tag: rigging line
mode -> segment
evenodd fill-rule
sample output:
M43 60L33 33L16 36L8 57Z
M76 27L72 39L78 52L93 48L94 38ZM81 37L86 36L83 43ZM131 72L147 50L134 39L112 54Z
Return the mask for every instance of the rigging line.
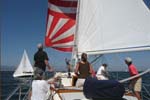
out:
M102 58L103 54L101 54L89 63L93 64L96 60L97 61L101 56Z

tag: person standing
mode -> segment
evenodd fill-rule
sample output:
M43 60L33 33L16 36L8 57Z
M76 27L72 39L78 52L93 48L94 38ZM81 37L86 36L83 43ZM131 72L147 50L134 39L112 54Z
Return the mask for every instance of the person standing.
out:
M71 69L70 59L69 61L66 57L65 60L67 66L68 74L68 78L71 78L71 71L72 67Z
M49 59L47 53L43 50L43 46L40 42L37 46L38 50L34 55L34 61L35 73L39 71L40 69L43 73L44 74L46 70L46 66L47 67L49 71L53 71L52 67L50 66L48 61Z
M105 63L101 65L97 72L96 76L98 80L108 80L108 73L106 67L107 69L107 63L106 65Z
M133 91L138 100L141 100L140 91L141 93L141 87L142 81L141 77L137 77L137 78L132 79L129 86L131 88L133 88ZM126 57L128 58L125 58L125 63L127 64L130 75L130 76L134 76L138 74L138 71L134 64L133 65L132 60L130 57Z
M94 71L92 65L88 62L87 58L87 54L86 53L82 53L81 57L81 61L77 63L75 70L75 74L76 74L78 78L76 86L82 86L85 80L85 78L89 77L90 76L94 76Z

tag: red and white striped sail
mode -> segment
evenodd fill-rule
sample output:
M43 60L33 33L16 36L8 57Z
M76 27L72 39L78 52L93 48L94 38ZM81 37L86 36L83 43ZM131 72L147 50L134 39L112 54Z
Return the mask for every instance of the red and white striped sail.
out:
M72 50L74 43L75 25L76 14L77 4L77 0L49 0L48 3L48 13L47 26L47 30L45 40L45 44L47 47L51 47L58 50L68 52L72 51Z

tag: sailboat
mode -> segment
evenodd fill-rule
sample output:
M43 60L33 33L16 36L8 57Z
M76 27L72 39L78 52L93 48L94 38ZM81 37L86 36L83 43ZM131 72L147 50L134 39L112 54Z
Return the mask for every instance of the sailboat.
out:
M26 50L25 49L21 60L19 65L15 71L13 75L14 78L26 77L30 77L33 76L33 68L28 57Z
M72 52L72 58L76 59L84 52L90 55L94 55L114 53L125 52L150 50L150 10L143 0L48 0L48 10L47 27L45 39L45 47L51 47L57 50L67 52ZM67 87L61 91L61 89L55 90L54 100L75 100L73 99L88 100L84 96L82 90L75 87ZM65 86L66 83L71 82L70 79L62 78L62 84ZM124 97L129 100L137 100L135 97L131 96ZM147 72L145 73L149 72L149 68Z

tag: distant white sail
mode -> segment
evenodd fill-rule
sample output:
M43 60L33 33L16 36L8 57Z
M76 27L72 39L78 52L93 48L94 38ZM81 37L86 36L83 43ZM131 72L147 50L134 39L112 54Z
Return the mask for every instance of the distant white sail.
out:
M146 50L150 50L150 10L145 4L143 0L80 0L79 6L79 16L78 18L79 20L77 24L78 28L77 37L77 44L78 52L80 53L85 52L88 54L100 54L109 53L122 52L131 51Z
M20 63L18 67L15 72L14 71L13 77L19 77L28 76L32 76L33 74L33 68L30 62L27 54L25 50L24 51L24 52Z

